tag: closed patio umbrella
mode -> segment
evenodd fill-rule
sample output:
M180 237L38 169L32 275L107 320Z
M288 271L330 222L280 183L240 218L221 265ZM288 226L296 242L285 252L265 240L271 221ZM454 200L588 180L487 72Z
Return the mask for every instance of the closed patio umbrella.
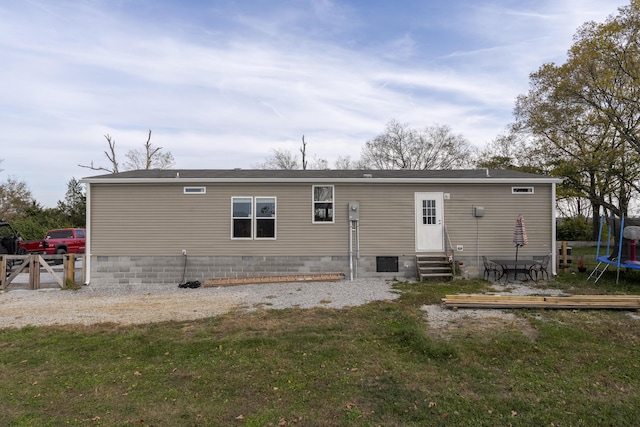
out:
M516 262L518 258L518 248L527 244L528 244L528 239L525 224L524 217L521 215L519 215L516 220L516 224L515 225L513 242L516 248Z

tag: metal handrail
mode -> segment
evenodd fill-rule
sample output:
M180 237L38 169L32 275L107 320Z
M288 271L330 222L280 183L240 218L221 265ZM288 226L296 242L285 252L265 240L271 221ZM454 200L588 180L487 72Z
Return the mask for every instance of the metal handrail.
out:
M448 244L448 248L449 250L448 251L446 246L445 248L445 252L449 255L450 253L450 257L452 265L452 269L456 268L455 267L455 263L453 246L450 237L448 230L447 224L444 224L444 229L446 240Z

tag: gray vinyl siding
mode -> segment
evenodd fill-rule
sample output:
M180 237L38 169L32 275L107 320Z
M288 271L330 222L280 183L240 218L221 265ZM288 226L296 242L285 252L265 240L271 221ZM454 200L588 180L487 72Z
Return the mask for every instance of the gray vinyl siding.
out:
M363 256L408 255L415 253L415 219L414 192L439 191L450 194L450 199L444 201L444 217L454 246L462 243L464 256L480 254L512 256L515 252L512 242L515 219L521 213L525 218L530 244L520 249L521 256L539 256L551 251L551 184L535 185L535 194L511 194L511 185L400 185L386 184L366 185L335 184L334 223L312 224L312 184L207 184L206 194L183 194L184 186L204 186L181 181L180 185L160 184L90 184L90 224L91 254L97 256L124 255L167 256L180 255L183 248L194 256L345 256L348 250L348 232L347 205L349 201L360 201L360 251ZM277 197L277 240L231 240L231 198L242 196ZM471 214L473 206L484 206L485 216L476 220Z
M520 213L524 216L529 243L519 249L519 256L526 258L538 257L552 252L552 217L551 184L535 185L535 194L511 194L511 185L470 185L455 187L448 187L443 191L451 193L451 198L445 201L445 218L453 247L463 245L463 252L456 252L456 256L470 256L513 257L515 253L513 238L516 219ZM473 207L484 207L484 216L476 219L472 214Z
M345 207L350 200L359 201L360 209L359 231L360 237L360 251L362 256L393 256L415 253L415 224L414 193L418 186L377 185L373 186L362 185L340 186L340 194L345 194L342 203ZM345 222L345 228L349 225ZM344 234L347 239L348 234Z
M91 252L95 255L177 255L185 248L190 255L268 256L324 256L344 255L348 252L349 226L347 216L347 202L357 200L361 203L361 254L394 254L414 251L414 225L413 191L400 191L390 186L335 186L334 223L312 223L312 186L308 184L284 185L224 185L208 186L206 194L183 194L183 186L135 185L95 185L91 186ZM277 199L276 240L231 240L231 198L243 196L271 196Z

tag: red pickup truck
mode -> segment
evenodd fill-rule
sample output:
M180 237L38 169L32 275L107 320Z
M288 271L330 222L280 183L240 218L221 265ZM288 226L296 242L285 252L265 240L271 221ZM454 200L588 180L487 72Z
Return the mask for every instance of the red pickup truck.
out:
M23 241L18 241L18 253L21 254L31 253L52 254L81 253L85 253L85 229L79 228L67 228L61 229L49 230L43 240Z

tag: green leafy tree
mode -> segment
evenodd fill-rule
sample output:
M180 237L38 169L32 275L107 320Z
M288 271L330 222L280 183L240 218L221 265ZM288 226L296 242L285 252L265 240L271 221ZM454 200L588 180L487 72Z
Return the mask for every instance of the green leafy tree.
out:
M11 220L13 226L25 240L34 240L43 238L48 230L58 228L64 228L72 226L67 216L57 208L43 208L41 205L34 201L18 215Z
M23 212L32 204L34 200L30 190L25 182L9 177L4 182L0 182L0 219L9 221Z
M568 64L573 80L565 82L566 93L582 105L586 106L595 117L611 125L616 131L619 138L640 153L640 0L632 0L629 6L620 8L617 16L612 16L603 23L588 22L579 29L574 44L569 52Z
M516 123L514 129L527 134L535 140L545 168L552 174L567 177L559 189L560 198L584 198L590 202L593 219L593 235L597 234L597 218L602 209L617 215L626 215L632 198L639 189L637 184L640 177L640 141L638 137L640 118L640 52L638 48L640 25L640 0L633 0L630 6L619 9L619 13L601 24L590 22L583 25L578 31L565 63L561 65L545 64L531 76L530 92L517 98L515 111Z
M71 178L67 185L67 190L64 201L58 201L58 209L67 217L70 224L75 227L84 227L86 222L86 196L84 186L76 178Z
M540 158L540 153L536 150L536 146L527 138L510 128L508 132L500 135L475 153L475 163L477 167L493 169L502 169L517 170L523 172L542 174L549 173L544 167L544 163Z

